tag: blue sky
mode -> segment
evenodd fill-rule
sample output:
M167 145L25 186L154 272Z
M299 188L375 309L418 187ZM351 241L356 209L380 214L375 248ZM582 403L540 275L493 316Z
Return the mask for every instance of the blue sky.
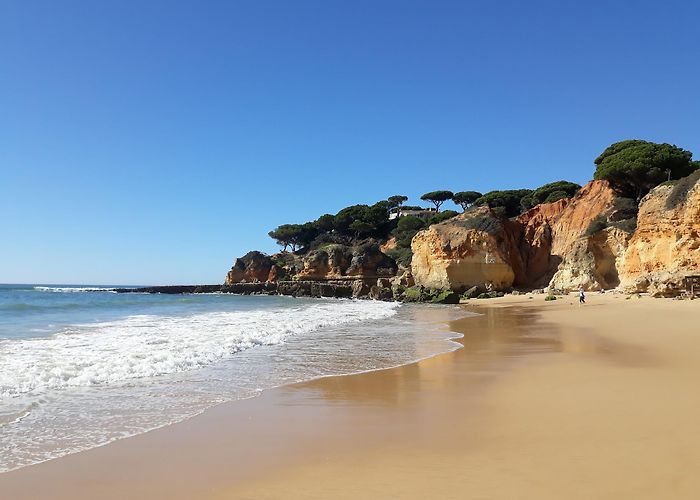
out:
M592 178L594 158L610 143L631 137L673 143L699 153L700 9L694 2L548 2L332 1L6 1L0 7L0 282L147 284L221 282L233 259L251 249L276 251L266 232L282 223L304 222L354 203L369 203L400 193L417 202L420 194L434 189L467 190L531 187L562 178L582 183Z

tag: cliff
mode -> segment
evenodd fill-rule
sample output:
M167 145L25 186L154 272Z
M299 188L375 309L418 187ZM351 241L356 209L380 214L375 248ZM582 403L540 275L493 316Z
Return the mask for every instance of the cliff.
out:
M253 251L237 259L225 278L224 285L228 286L239 283L274 282L291 279L305 281L341 280L346 279L373 279L396 276L398 267L394 260L384 254L376 243L370 243L354 246L330 244L301 255L283 252L270 256Z
M602 218L607 222L615 212L615 193L606 181L591 181L572 198L539 205L512 220L499 219L489 208L475 209L419 232L412 241L413 258L412 269L416 283L427 287L444 288L460 291L476 286L504 290L513 287L529 288L547 286L566 289L582 286L587 289L597 289L617 286L617 262L624 251L629 234L615 227L588 234L592 221Z
M648 292L656 296L670 296L678 294L683 286L683 278L688 275L700 274L700 171L671 185L661 185L652 190L641 202L638 217L638 225L620 265L621 284L620 288L629 292Z
M512 255L515 244L510 233L504 226L505 222L495 216L490 209L483 207L459 215L442 223L432 225L427 229L416 234L411 243L413 254L411 265L414 281L418 284L429 288L448 289L456 291L463 291L476 285L487 283L498 289L504 289L512 286L515 279L515 273Z
M596 290L614 288L620 283L617 273L617 263L625 251L630 233L618 227L611 226L616 210L615 204L616 194L606 181L592 181L587 184L570 200L557 218L552 227L552 255L560 261L549 283L549 288L562 289L575 289L581 287L587 290ZM596 220L600 221L601 226L609 226L596 231L590 231L592 223Z
M397 245L395 240L380 241L366 240L361 244L325 244L303 254L284 252L271 256L252 251L236 261L226 277L225 286L244 283L354 282L341 286L343 295L351 288L352 296L406 300L423 296L435 298L434 290L466 291L471 289L505 291L513 288L570 290L582 287L587 290L619 288L628 292L648 292L657 296L671 296L680 293L685 275L700 274L700 170L689 177L659 186L650 192L638 208L633 200L619 197L607 181L595 180L585 185L571 198L538 205L513 219L504 219L487 207L474 208L418 232L411 241L412 257L410 269L402 269L401 277L396 262L384 253ZM294 288L290 294L305 293L306 289L286 284L281 289ZM325 289L317 293L323 295L332 292Z
M252 251L241 257L236 259L232 267L227 274L223 285L229 285L244 282L250 283L255 282L265 282L269 280L270 273L273 268L274 264L270 257L258 251Z
M383 253L378 245L373 243L367 243L354 247L337 244L328 245L313 251L303 257L303 269L296 275L296 279L303 280L319 280L353 278L369 278L390 277L395 275L398 268L394 260Z

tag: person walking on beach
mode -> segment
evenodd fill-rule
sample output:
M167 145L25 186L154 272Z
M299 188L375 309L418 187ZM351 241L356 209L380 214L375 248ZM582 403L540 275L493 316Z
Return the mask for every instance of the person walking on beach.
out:
M579 301L580 305L586 304L585 303L585 295L583 287L580 287L579 292Z

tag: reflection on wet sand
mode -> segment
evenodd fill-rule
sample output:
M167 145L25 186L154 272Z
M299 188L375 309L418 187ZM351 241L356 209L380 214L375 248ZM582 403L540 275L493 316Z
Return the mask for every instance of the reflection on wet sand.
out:
M419 394L425 389L425 384L429 384L432 391L441 386L444 390L449 390L451 386L472 383L482 384L487 373L493 375L508 368L508 364L503 362L505 357L514 360L528 355L562 351L560 329L555 325L542 322L537 310L522 308L465 309L470 315L450 321L454 313L449 314L443 307L430 311L421 310L421 321L426 322L426 313L436 327L448 325L449 329L463 336L453 339L463 348L415 364L411 364L378 373L363 374L346 377L335 377L286 387L281 390L288 394L303 392L302 404L322 404L327 401L334 404L373 405L394 405L411 401L412 395ZM425 376L420 371L427 369L431 371L440 366L440 376Z

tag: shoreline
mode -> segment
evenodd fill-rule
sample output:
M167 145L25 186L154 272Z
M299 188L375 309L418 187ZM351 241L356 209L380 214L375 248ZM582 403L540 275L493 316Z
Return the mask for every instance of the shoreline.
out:
M225 403L185 421L96 448L0 475L0 495L10 498L31 498L49 494L53 498L119 498L129 495L139 498L167 495L171 498L290 498L357 497L380 498L378 491L389 491L402 498L415 498L428 485L442 497L466 498L448 472L461 462L478 471L482 481L470 476L469 482L476 491L498 491L498 482L493 482L494 448L489 446L494 417L505 418L497 409L504 404L511 412L522 406L535 414L547 394L533 394L542 400L528 401L521 394L537 392L537 387L518 386L547 367L561 376L542 379L560 392L559 381L582 385L576 374L598 369L611 359L625 367L654 370L659 341L658 335L644 331L643 340L650 345L629 346L630 332L606 321L622 314L627 322L647 312L676 315L677 337L692 345L697 341L683 322L700 312L697 303L645 298L626 301L623 296L590 294L590 304L582 308L572 307L573 296L549 305L520 296L473 304L468 308L485 314L454 321L452 325L468 335L456 341L465 347L400 367L349 375L332 376L270 390L253 399ZM658 315L638 326L643 329L665 323ZM501 467L521 455L521 449L501 457ZM548 440L540 436L527 444L537 458L537 446ZM502 430L525 425L506 417ZM538 498L547 498L557 484L537 491ZM602 486L596 489L597 498L614 498ZM556 448L541 456L560 457L566 450ZM521 438L516 435L508 443L514 448ZM510 487L524 486L520 476ZM440 489L440 480L454 488ZM597 396L588 386L587 398ZM536 431L525 426L522 435ZM473 456L480 456L482 461L472 464ZM567 397L560 395L559 400L570 405ZM700 492L693 482L689 491ZM690 413L700 416L695 405ZM321 474L323 481L310 481ZM623 382L635 386L635 379ZM516 386L520 392L509 393ZM509 397L498 398L505 391ZM599 328L603 323L612 329Z
M72 420L65 418L52 430L53 423L52 412L42 408L45 425L31 424L37 432L30 441L23 436L31 436L31 427L23 430L8 426L2 441L8 447L2 455L4 468L0 470L0 475L108 445L115 442L168 427L198 416L216 406L258 397L261 393L287 385L307 382L330 376L341 376L365 373L377 370L394 368L459 348L454 339L457 335L448 332L439 326L456 314L448 309L423 305L405 306L400 310L401 305L332 299L317 302L308 298L306 304L325 304L327 316L333 317L335 312L342 312L345 306L356 306L350 322L323 326L318 335L293 335L275 347L262 346L252 352L245 349L235 355L239 366L245 366L252 358L260 367L260 362L275 363L274 359L286 359L286 368L275 369L273 364L267 365L270 369L247 370L236 377L223 379L231 368L212 373L209 365L200 370L164 374L175 377L168 382L171 388L193 379L197 385L189 385L184 389L166 390L150 398L159 408L164 397L170 401L161 405L168 410L168 405L179 410L151 420L130 418L134 412L124 412L117 398L112 400L114 411L122 411L126 421L120 428L125 432L112 432L111 439L72 441L69 446L41 449L41 443L64 442L81 432L98 429L101 422L88 418ZM199 399L192 397L193 405L181 404L172 397L187 396L189 389L192 394L204 394ZM420 321L426 314L415 314L423 308L432 310L427 315L441 318L437 323ZM341 354L344 346L353 356L338 356L340 362L324 361L333 358L335 348ZM81 388L69 387L62 397L81 396ZM293 351L297 353L299 361L306 352L309 360L299 364L303 368L295 368ZM409 335L417 341L406 343L401 324L410 329ZM22 408L26 415L35 410L34 404L25 403ZM149 401L144 399L143 415L150 416ZM363 311L372 311L377 307L384 312L378 316ZM443 334L426 335L426 331L443 331ZM69 433L58 434L58 429L72 429ZM115 422L119 414L110 411ZM138 403L129 407L138 412ZM322 342L325 347L315 346L314 342ZM260 375L246 378L246 373ZM217 392L211 392L211 386L216 386ZM139 378L132 384L138 388ZM86 407L86 411L102 416ZM207 329L200 327L206 337ZM41 439L50 432L49 439ZM61 415L60 406L55 413ZM222 363L234 360L223 359ZM13 460L17 456L24 460Z

